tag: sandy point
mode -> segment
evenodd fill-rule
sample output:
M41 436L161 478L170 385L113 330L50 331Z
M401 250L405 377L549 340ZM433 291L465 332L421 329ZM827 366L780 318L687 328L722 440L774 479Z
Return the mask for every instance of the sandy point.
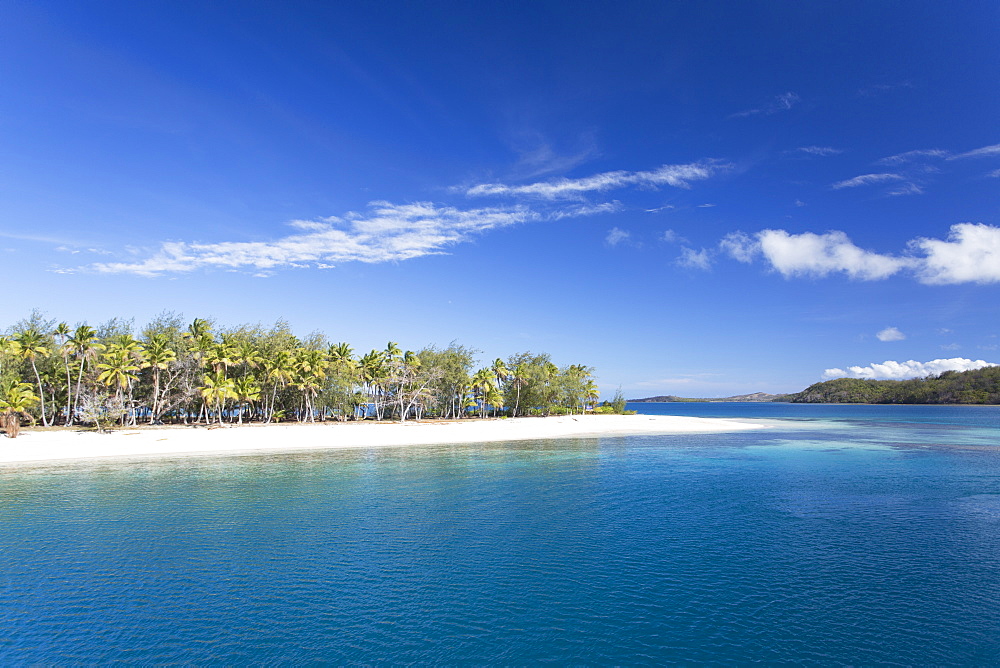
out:
M220 428L177 426L154 428L122 429L106 434L67 430L24 430L17 439L0 438L0 466L113 458L122 459L157 457L202 456L355 448L391 447L625 435L724 432L762 428L764 424L730 419L639 415L579 415L558 417L385 423L366 422L227 426Z

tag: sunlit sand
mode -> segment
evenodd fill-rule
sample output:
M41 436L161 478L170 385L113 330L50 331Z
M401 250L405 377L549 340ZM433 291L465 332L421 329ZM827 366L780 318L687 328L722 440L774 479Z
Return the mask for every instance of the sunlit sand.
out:
M23 430L17 439L0 438L0 465L112 458L168 457L305 451L350 448L390 447L625 435L738 431L759 428L763 425L733 420L674 416L622 415L558 416L557 417L391 423L335 423L229 426L213 428L185 426L122 429L106 434L66 430Z

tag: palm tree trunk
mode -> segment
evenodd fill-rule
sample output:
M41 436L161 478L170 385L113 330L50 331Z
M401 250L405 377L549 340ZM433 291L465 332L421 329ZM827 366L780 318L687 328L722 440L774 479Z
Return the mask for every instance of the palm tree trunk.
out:
M45 396L40 377L34 359L32 358L31 362L38 386L39 390L40 403L40 407L43 426L49 426L46 418L45 401Z

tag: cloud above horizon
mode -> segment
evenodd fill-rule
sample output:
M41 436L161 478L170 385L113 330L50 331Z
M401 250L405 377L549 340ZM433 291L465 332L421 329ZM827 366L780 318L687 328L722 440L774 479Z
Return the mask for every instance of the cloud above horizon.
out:
M890 181L900 181L905 179L902 175L893 173L873 173L862 175L834 183L830 186L836 190L846 188L851 188L868 185L883 183Z
M729 118L742 118L757 115L769 115L788 110L801 101L800 96L793 92L787 92L776 96L768 103L758 108L754 108L731 114Z
M1000 228L979 223L960 223L951 226L947 240L918 238L907 243L907 255L884 254L863 249L855 245L844 231L832 231L822 234L808 232L797 234L778 229L767 229L752 235L736 231L720 240L719 248L731 258L748 264L760 257L784 277L822 277L840 273L857 280L878 280L887 278L905 270L912 272L921 283L932 285L972 283L1000 283Z
M133 274L152 277L168 273L182 273L202 269L252 270L263 276L275 269L306 267L329 268L331 263L348 262L380 263L405 260L428 255L443 254L448 246L468 241L478 233L540 219L540 215L522 206L503 208L485 208L466 210L424 202L400 205L377 201L369 204L371 210L366 215L352 212L340 217L293 221L288 224L299 232L269 241L201 243L165 242L149 257L133 262L110 262L93 264L85 269L107 274Z
M900 362L890 360L880 363L873 363L867 366L851 366L846 369L836 368L826 369L823 374L823 379L832 379L845 377L876 380L899 380L924 377L939 374L946 371L966 371L989 367L998 366L998 364L979 360L974 360L963 358L950 358L948 359L937 359L926 362L911 360Z
M898 341L906 339L906 335L897 328L895 327L887 327L876 334L876 337L879 341L886 342Z
M643 171L630 171L618 170L575 179L564 178L522 185L511 185L500 183L484 183L465 188L464 193L470 197L497 196L522 196L550 200L579 198L588 193L600 192L632 186L654 188L664 185L688 190L692 181L706 180L731 166L711 159L698 162L673 165L664 165L655 170Z

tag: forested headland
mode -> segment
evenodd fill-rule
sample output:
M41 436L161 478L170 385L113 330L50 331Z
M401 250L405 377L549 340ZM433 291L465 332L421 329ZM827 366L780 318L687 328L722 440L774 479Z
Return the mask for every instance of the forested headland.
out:
M446 348L432 345L407 351L391 340L385 348L359 354L348 343L331 341L320 331L299 338L283 320L267 328L260 325L220 326L204 318L186 322L178 315L165 312L137 330L132 320L114 319L96 326L53 321L37 311L0 335L0 427L15 436L22 420L51 425L126 425L176 423L191 424L374 419L389 420L566 414L595 409L599 395L591 367L580 364L557 367L547 353L521 352L479 366L478 350L452 341Z
M986 367L980 369L960 372L950 371L920 379L896 380L877 380L842 378L813 384L801 392L780 396L774 400L796 403L860 403L883 404L1000 404L1000 367Z

